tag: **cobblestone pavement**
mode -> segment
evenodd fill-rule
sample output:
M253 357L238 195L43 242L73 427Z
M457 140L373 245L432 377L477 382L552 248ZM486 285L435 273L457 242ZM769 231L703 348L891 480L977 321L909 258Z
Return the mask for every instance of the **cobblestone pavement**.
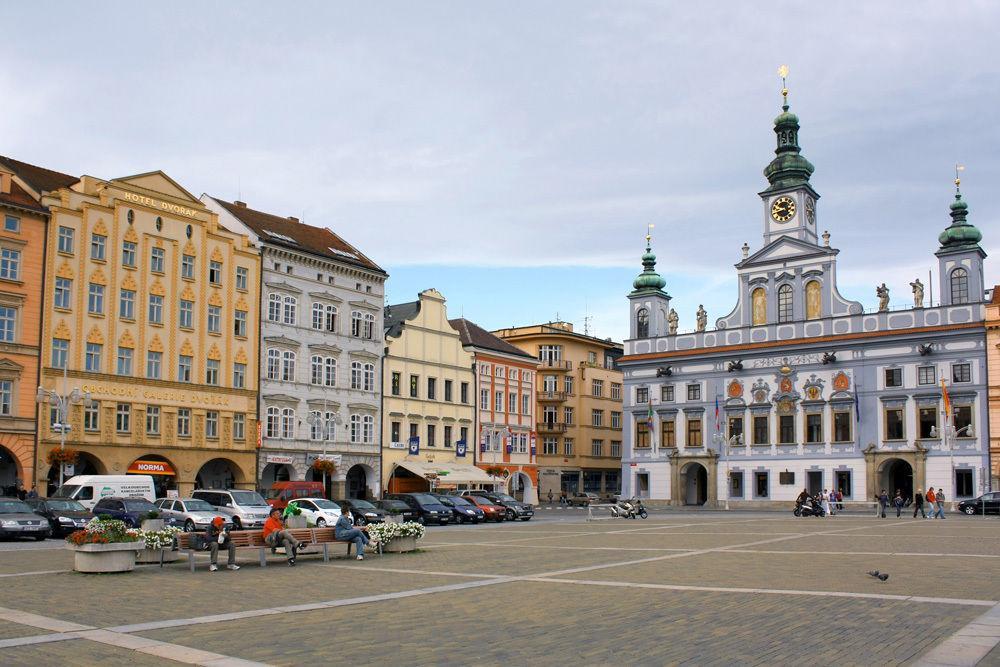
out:
M204 558L193 575L184 561L163 567L141 566L128 575L83 575L72 572L72 553L52 548L0 550L0 664L115 664L292 665L324 660L415 665L781 664L807 662L817 665L924 664L1000 664L1000 521L951 517L947 521L881 520L858 515L796 520L784 513L658 513L647 521L586 521L581 513L557 521L429 529L418 553L377 555L362 561L305 557L292 569L279 556L260 569L254 553L241 554L241 571L209 573ZM866 575L874 569L890 574L885 583Z

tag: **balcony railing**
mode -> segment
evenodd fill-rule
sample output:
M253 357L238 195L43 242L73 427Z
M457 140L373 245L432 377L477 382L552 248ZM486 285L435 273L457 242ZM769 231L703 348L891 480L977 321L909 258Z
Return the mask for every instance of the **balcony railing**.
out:
M541 402L561 402L567 400L568 393L564 391L537 391L537 400Z
M567 370L572 370L572 362L567 360L560 360L542 359L539 365L541 369Z
M536 425L536 430L540 433L562 433L566 432L568 428L568 424L559 422L538 422Z

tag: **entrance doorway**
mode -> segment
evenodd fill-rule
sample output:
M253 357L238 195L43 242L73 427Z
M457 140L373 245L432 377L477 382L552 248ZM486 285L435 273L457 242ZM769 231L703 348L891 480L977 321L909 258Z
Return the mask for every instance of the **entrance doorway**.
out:
M0 447L0 494L11 497L15 496L18 482L30 489L30 481L26 482L22 480L19 473L18 462L13 453L6 448Z
M682 474L683 504L688 505L704 505L707 500L707 494L708 476L707 469L699 463L691 462L683 469Z
M823 472L816 470L808 470L806 476L808 493L812 496L817 496L823 491Z
M351 467L348 471L345 478L347 497L360 499L364 500L368 499L367 472L364 465L358 464Z
M900 490L904 499L913 498L913 469L909 463L901 459L890 459L883 464L882 473L879 477L881 484L880 488L875 491L880 492L881 488L885 488L890 497L894 497L896 490Z
M245 479L241 469L233 462L227 459L217 458L209 461L200 468L195 479L195 489L232 489L243 483Z

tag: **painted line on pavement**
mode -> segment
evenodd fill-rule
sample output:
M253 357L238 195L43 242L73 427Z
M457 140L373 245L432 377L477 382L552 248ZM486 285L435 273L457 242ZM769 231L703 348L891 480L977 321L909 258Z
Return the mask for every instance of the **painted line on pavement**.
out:
M815 555L880 556L953 557L980 558L1000 558L1000 555L990 554L935 553L931 552L876 552L854 551L809 551L787 550L765 550L743 549L728 549L732 553L748 553L794 555Z
M969 623L943 642L934 647L914 663L915 667L928 667L941 665L952 666L972 666L977 664L987 656L1000 642L1000 605L996 605L986 612Z
M64 569L62 570L36 571L17 573L8 573L0 574L0 578L20 577L27 576L59 574L71 572L69 569Z
M637 551L660 552L667 551L671 552L690 551L694 549L674 548L659 548L627 547L594 547L572 546L511 544L496 542L459 543L439 543L431 545L424 545L420 549L428 549L440 547L465 546L484 546L506 548L528 549L583 550L610 551Z

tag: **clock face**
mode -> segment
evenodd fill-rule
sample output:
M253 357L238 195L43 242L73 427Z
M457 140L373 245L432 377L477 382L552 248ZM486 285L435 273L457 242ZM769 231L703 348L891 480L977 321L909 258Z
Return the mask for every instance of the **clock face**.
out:
M778 222L786 222L794 218L796 207L794 200L790 197L786 196L781 196L772 203L771 211L771 215L774 220Z
M811 197L807 197L805 204L805 211L807 220L810 224L814 224L816 215L815 210L815 200Z

